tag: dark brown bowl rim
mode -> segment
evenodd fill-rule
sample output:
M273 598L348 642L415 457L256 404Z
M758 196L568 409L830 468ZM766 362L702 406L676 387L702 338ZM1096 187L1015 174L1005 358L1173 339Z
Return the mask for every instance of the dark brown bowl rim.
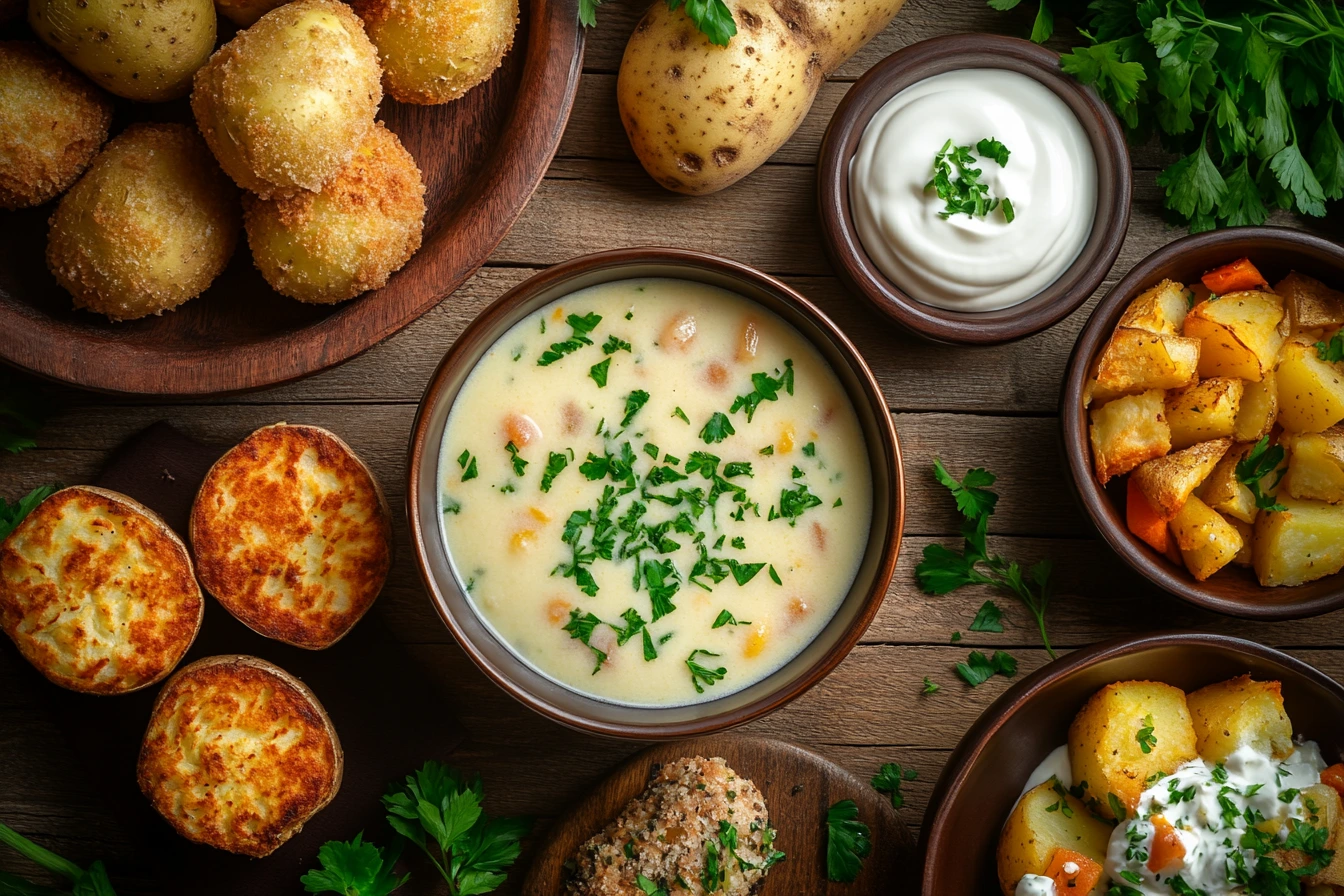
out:
M1010 687L983 712L954 748L933 790L921 828L917 852L922 861L921 888L922 896L944 896L930 889L935 856L945 849L956 849L959 844L949 841L952 835L944 830L949 814L941 809L962 797L963 784L989 742L1015 713L1053 683L1077 671L1108 660L1166 647L1206 646L1267 661L1312 681L1344 703L1344 686L1308 664L1286 653L1255 642L1231 636L1192 631L1168 631L1112 639L1074 651L1038 669ZM987 824L1001 824L1002 820L986 819Z
M1175 240L1145 257L1111 288L1094 309L1076 341L1066 369L1060 400L1061 432L1073 493L1100 535L1125 562L1152 583L1195 606L1231 616L1272 621L1290 620L1318 615L1344 607L1344 572L1305 585L1259 588L1260 593L1276 598L1271 602L1259 602L1224 596L1216 576L1201 584L1177 570L1126 529L1122 513L1097 482L1092 471L1087 415L1081 400L1089 370L1131 299L1156 282L1155 272L1172 259L1197 248L1227 246L1227 258L1285 248L1314 250L1333 257L1344 275L1344 247L1315 235L1284 227L1241 227L1195 234ZM1332 590L1324 590L1320 582L1339 582ZM1299 600L1281 599L1295 593L1306 595Z
M1019 339L1053 326L1081 306L1099 286L1119 255L1129 224L1133 179L1126 142L1119 122L1095 90L1062 73L1058 54L1026 40L985 33L966 33L928 39L899 50L875 65L854 84L837 108L829 124L819 153L817 186L821 228L826 251L842 280L886 315L914 333L937 342L992 346ZM961 312L938 308L910 298L880 271L865 251L854 228L849 199L849 164L867 123L886 101L904 88L937 74L967 68L1008 69L1032 76L1059 95L1069 105L1090 137L1097 166L1098 205L1092 233L1076 261L1053 283L1022 304L992 312Z
M508 290L479 314L459 336L432 375L419 404L411 432L408 463L407 511L417 568L435 609L462 649L485 675L513 698L540 714L573 729L607 736L648 740L669 740L724 731L762 717L796 699L827 676L857 644L879 610L896 568L904 527L905 501L902 453L893 420L884 395L868 364L843 331L809 300L779 280L742 263L699 251L660 247L636 247L589 254L550 267ZM874 501L887 500L892 508L874 578L854 619L836 642L803 674L796 676L788 685L735 709L685 721L623 724L594 720L538 697L496 669L469 637L447 603L429 566L425 538L435 536L423 528L416 508L426 499L419 487L422 464L435 462L438 447L428 444L429 428L426 411L440 401L442 391L480 338L536 294L579 275L638 264L660 264L707 271L751 283L776 295L830 338L849 364L877 421L881 453L889 465L890 487L885 493L874 492ZM711 708L716 700L699 705Z

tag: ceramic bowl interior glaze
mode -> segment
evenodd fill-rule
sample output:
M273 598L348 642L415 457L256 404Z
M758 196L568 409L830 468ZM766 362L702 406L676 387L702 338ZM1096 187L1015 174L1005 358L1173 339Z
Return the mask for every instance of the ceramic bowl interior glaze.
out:
M1143 260L1118 282L1098 305L1080 335L1068 365L1061 396L1062 437L1070 476L1077 498L1105 541L1134 569L1151 582L1197 606L1230 615L1277 620L1317 615L1344 606L1344 572L1299 586L1262 588L1251 570L1229 565L1201 584L1183 566L1175 564L1129 532L1125 520L1125 484L1120 476L1104 489L1095 478L1088 429L1089 416L1081 401L1090 370L1131 301L1146 289L1167 278L1184 283L1196 282L1203 272L1241 257L1248 257L1273 284L1292 269L1317 278L1336 288L1344 288L1344 247L1321 238L1286 228L1232 228L1176 239Z
M408 507L414 548L422 577L442 619L474 662L498 685L530 708L571 727L607 735L646 739L677 738L723 730L758 717L794 699L831 671L857 642L877 612L893 574L903 525L904 503L900 449L886 401L871 372L849 340L813 304L780 282L736 262L691 251L651 248L620 250L582 257L543 271L511 290L484 311L461 336L435 372L424 395L412 431L409 462ZM565 688L522 661L482 622L452 571L438 520L440 444L453 401L479 359L510 327L547 304L577 290L612 281L653 277L698 281L738 293L777 314L812 342L835 372L857 414L866 441L874 491L870 537L855 582L836 613L816 639L776 672L740 691L712 701L676 707L633 707L608 702Z
M823 141L818 164L818 200L824 244L835 268L847 285L905 328L932 341L984 345L1011 342L1052 326L1082 305L1099 286L1117 257L1129 223L1133 175L1121 125L1095 91L1061 72L1058 54L1027 41L991 34L958 34L921 41L894 53L865 73L846 95L833 116ZM964 312L942 309L912 299L874 264L858 237L850 207L849 166L870 119L898 92L932 76L951 71L978 68L1016 71L1034 78L1056 93L1076 116L1090 140L1097 167L1097 207L1094 227L1078 258L1054 283L1021 304L997 311Z
M1282 682L1285 705L1296 732L1319 743L1327 762L1339 761L1344 750L1344 688L1319 671L1277 650L1237 638L1190 632L1156 634L1107 642L1074 652L1040 669L1013 685L986 711L956 746L933 792L921 831L920 853L925 859L921 892L925 896L992 896L999 893L995 856L1000 830L1014 806L1030 773L1050 751L1066 741L1068 726L1090 696L1108 683L1127 680L1163 681L1189 691L1242 674Z

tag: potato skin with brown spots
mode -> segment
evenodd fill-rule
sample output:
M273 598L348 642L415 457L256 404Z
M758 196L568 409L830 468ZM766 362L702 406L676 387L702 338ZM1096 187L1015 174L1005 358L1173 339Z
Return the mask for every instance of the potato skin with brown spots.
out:
M334 798L343 779L343 754L336 731L316 695L300 681L267 661L244 655L222 655L203 659L188 665L167 682L156 699L137 764L137 780L143 794L178 833L188 840L251 857L268 856Z
M160 517L131 498L100 488L81 486L56 491L32 511L0 545L0 626L28 661L54 683L72 690L94 694L124 694L147 686L167 676L190 647L202 622L204 603L185 545Z
M367 611L380 592L391 564L391 513L373 474L341 439L319 427L280 423L257 430L228 452L209 471L195 499L190 518L190 539L201 583L230 613L258 633L305 649L323 649L341 639Z
M664 2L654 3L637 26L622 57L617 89L620 116L634 151L649 174L668 190L695 195L711 193L729 186L756 169L790 138L807 114L823 79L884 27L902 7L904 0L726 0L739 30L727 47L714 46L682 10L671 11Z

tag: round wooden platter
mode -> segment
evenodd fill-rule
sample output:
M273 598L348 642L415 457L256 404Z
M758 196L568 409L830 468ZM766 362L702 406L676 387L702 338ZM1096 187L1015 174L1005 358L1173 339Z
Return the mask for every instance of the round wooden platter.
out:
M56 203L17 212L0 211L0 359L43 377L106 392L170 395L205 395L250 390L297 379L344 362L409 324L454 290L481 265L506 234L539 183L559 143L573 103L582 66L583 40L576 0L523 0L514 46L492 78L456 102L435 106L406 105L384 98L378 117L400 137L423 171L428 211L422 248L383 288L334 306L306 305L273 292L255 269L243 235L230 266L204 294L161 316L120 323L74 308L70 297L55 281L44 264L47 221ZM185 100L157 106L118 104L113 133L129 118L191 120ZM16 27L4 29L4 37L31 37Z
M772 824L778 829L776 846L787 853L787 859L771 869L756 896L879 896L897 896L915 891L914 839L885 796L872 789L870 784L818 755L794 745L773 740L727 735L719 735L653 746L627 760L545 833L544 845L531 865L522 890L524 896L562 896L567 875L564 865L590 837L604 829L631 799L640 794L659 765L687 756L721 757L740 775L753 781L763 794ZM859 807L859 820L871 828L873 848L854 884L841 884L826 881L826 812L831 805L843 799L853 799Z

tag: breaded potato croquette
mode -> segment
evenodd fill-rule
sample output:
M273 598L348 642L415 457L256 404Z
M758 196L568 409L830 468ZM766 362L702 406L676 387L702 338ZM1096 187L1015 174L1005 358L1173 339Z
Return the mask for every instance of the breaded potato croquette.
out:
M189 649L202 623L204 603L185 544L159 516L127 496L99 488L80 486L59 490L40 503L0 544L0 626L30 663L56 685L91 694L124 694L165 678Z
M619 817L581 846L573 861L573 873L563 892L564 896L619 896L651 892L638 881L641 877L668 892L685 892L675 884L678 880L702 882L706 891L721 891L727 896L745 896L758 890L770 866L782 856L773 849L774 832L762 794L751 780L739 777L722 759L695 756L656 767L646 790L626 805ZM726 857L714 863L719 873L707 883L709 844L719 847L722 823L730 824L736 831L735 862Z
M59 283L73 295L76 306L103 314L116 321L135 319L172 309L203 292L226 266L236 245L241 216L236 189L221 172L198 134L189 125L136 123L110 142L72 189L62 198L50 220L46 262Z
M284 4L288 0L215 0L217 12L240 27L245 28L253 24L264 14Z
M518 0L352 0L352 7L365 22L369 36L378 49L383 65L383 85L388 94L400 102L419 104L440 104L455 100L490 77L512 45L520 11Z
M112 113L112 101L81 75L34 41L0 41L0 134L0 208L17 209L41 204L67 189L78 178L107 139Z
M249 195L244 198L245 225L255 264L275 291L304 302L332 304L384 285L390 274L405 264L420 246L425 213L424 188L417 164L393 133L378 123L348 164L316 194L308 192L265 200Z
M264 198L293 194L301 190L317 191L349 161L374 123L374 116L382 97L381 72L376 51L359 20L344 3L333 0L298 0L270 11L219 49L197 74L191 100L197 124L223 169L242 187Z
M318 698L301 681L270 663L252 656L224 655L202 659L182 669L165 684L154 705L137 764L137 784L153 806L178 833L188 840L247 856L262 857L271 854L335 797L343 778L343 754L336 731Z

